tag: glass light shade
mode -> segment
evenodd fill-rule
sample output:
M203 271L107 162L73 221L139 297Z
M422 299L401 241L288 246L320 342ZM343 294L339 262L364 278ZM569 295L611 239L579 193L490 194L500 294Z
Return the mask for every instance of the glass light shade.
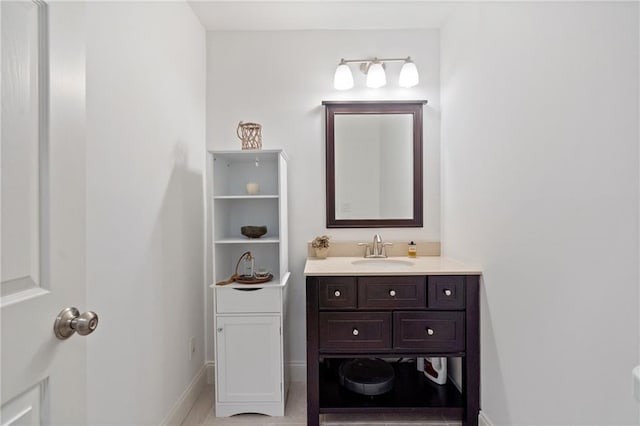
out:
M334 79L334 88L340 90L344 90L352 88L354 84L353 76L349 67L346 63L341 63L337 68L335 72Z
M407 88L415 86L419 83L419 77L416 65L411 60L407 60L402 67L399 78L399 86Z
M373 62L368 69L366 83L367 87L373 88L377 88L382 87L386 85L386 75L382 63L378 62Z

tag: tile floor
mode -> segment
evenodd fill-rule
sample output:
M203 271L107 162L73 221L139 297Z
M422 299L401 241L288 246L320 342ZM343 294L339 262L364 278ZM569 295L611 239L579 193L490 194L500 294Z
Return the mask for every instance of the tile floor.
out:
M245 414L224 418L216 418L213 404L214 398L214 386L208 384L181 425L184 426L306 426L306 393L305 384L300 382L291 382L284 417L272 417L254 414ZM461 426L460 422L447 421L442 418L418 419L412 415L401 416L397 415L337 415L329 414L322 416L322 425L329 426L365 426L369 425L384 426Z

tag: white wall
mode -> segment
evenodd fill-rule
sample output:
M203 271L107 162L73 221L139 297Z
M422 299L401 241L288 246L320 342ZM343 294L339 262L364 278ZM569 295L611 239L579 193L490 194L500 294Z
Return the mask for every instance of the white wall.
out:
M88 2L87 6L87 205L87 305L100 314L100 327L88 340L88 424L116 424L139 425L160 423L204 364L203 261L203 172L205 161L205 33L189 6L183 2ZM197 352L190 362L188 348L190 336L195 336Z
M304 282L303 269L307 251L306 243L318 235L328 233L335 240L357 240L370 241L374 233L379 231L385 239L440 241L439 144L439 33L435 30L390 31L313 31L207 32L207 146L209 150L240 149L240 141L234 136L239 120L257 122L263 124L263 148L283 148L289 156L289 214L290 246L289 263L292 274L289 304L288 336L292 362L302 363L306 358ZM371 230L345 229L325 229L325 184L324 113L321 101L339 99L429 99L424 111L424 169L425 199L424 228ZM333 90L333 75L340 58L385 57L401 57L410 55L415 61L420 71L421 83L412 89L404 89L397 86L400 64L392 64L387 67L388 86L381 89L366 89L364 75L354 69L355 88L347 91ZM207 358L213 360L213 343L210 337ZM207 309L207 323L212 324L211 309ZM207 301L212 299L208 292Z
M442 31L442 238L444 254L482 265L482 408L495 425L547 424L638 424L638 411L630 390L630 370L638 362L638 5L631 3L487 3L463 6Z

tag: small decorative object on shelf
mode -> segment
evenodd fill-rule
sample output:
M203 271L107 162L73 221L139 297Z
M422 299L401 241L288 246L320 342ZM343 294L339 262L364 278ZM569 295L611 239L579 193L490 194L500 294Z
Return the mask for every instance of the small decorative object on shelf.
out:
M242 226L241 229L241 234L249 238L256 239L254 238L259 238L266 234L267 232L267 227L265 226Z
M255 274L256 278L260 279L268 277L270 275L271 275L269 271L268 270L263 268L259 268L259 269L255 271Z
M237 134L238 138L242 141L242 149L244 150L261 149L262 147L261 125L257 123L244 123L240 121L237 128Z
M329 241L330 237L326 235L322 235L324 236L319 236L314 239L311 244L315 251L316 257L320 259L326 259L328 255L329 249Z
M258 195L260 191L260 187L258 183L250 182L246 184L246 191L248 195Z
M240 258L238 262L241 266L239 277L245 279L250 279L254 278L254 258L249 250L243 254ZM236 274L238 274L238 266L236 266Z

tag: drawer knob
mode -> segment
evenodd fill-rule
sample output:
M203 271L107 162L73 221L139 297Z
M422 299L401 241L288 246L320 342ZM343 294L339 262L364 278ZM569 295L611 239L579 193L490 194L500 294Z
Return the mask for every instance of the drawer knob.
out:
M222 332L223 330L223 328L222 327L218 327L217 330L218 332Z
M390 289L389 294L391 297L395 297L396 296L396 292L395 290L391 290Z
M334 293L335 298L336 297L340 297L341 296L341 292L338 290L337 289Z
M354 328L352 332L352 333L354 336L358 336L359 334L359 332L357 328Z
M434 335L434 330L428 327L427 327L426 331L427 335L431 336Z
M449 289L445 289L444 292L445 296L450 296L452 295L452 291Z

